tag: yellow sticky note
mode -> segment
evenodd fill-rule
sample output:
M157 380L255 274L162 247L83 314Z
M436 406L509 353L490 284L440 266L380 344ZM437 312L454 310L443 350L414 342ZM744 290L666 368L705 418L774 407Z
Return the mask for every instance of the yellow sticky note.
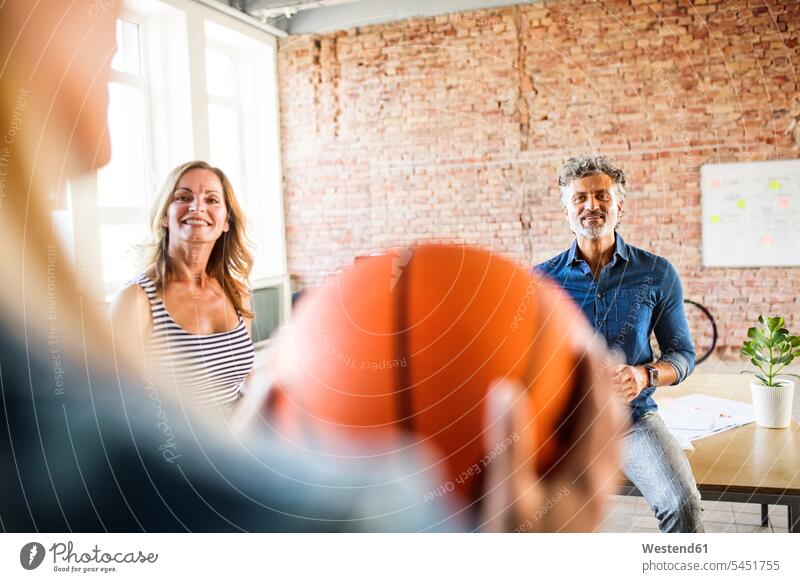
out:
M710 218L711 223L716 224L720 222L720 216L718 215L712 215Z
M746 205L746 203L745 199L741 198L737 200L737 207L741 209L744 209Z
M771 190L779 190L781 186L780 182L777 180L771 180L769 186Z

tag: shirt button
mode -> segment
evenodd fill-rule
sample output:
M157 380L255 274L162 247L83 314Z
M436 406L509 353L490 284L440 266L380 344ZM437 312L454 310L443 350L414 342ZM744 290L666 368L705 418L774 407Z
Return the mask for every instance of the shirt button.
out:
M597 296L597 298L602 298L602 293L598 293Z

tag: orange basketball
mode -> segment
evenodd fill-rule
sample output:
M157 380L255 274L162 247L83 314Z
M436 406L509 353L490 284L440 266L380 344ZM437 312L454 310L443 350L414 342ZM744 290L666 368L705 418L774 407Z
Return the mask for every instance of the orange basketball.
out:
M578 358L569 338L569 329L580 315L567 297L550 281L530 273L497 254L462 246L420 246L362 260L302 300L292 323L279 340L275 353L277 397L272 407L278 428L300 440L316 429L317 438L341 431L349 437L376 440L376 436L398 435L411 436L413 445L431 446L442 455L442 467L456 492L472 500L480 493L480 472L507 443L492 447L484 443L485 397L492 382L504 376L519 379L527 386L532 422L526 433L509 437L535 439L537 471L547 471L564 450L556 429L568 411Z

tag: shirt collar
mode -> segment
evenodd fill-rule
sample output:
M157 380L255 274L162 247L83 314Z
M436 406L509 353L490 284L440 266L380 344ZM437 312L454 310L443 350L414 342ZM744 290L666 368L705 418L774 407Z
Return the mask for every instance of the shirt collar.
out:
M616 248L615 253L621 258L626 261L629 261L629 253L628 246L623 239L619 233L615 233L616 241Z
M625 261L629 261L629 253L628 246L619 233L615 233L615 254ZM569 264L573 264L577 261L582 261L578 255L577 237L573 242L569 250L568 257Z
M580 260L577 254L578 248L577 242L577 238L574 239L569 251L568 256L568 264L574 264L575 262Z

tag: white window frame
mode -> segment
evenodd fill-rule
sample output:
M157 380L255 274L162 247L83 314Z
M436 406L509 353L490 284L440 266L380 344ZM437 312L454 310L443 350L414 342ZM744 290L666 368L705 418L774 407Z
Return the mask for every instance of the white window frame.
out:
M137 207L104 207L99 205L99 192L97 180L93 180L94 196L96 197L99 223L97 228L108 225L134 225L147 224L149 204L156 186L156 171L154 167L154 159L156 151L152 130L154 126L151 103L151 94L150 83L148 79L151 73L149 59L145 58L145 52L144 48L146 40L150 34L149 25L146 18L140 13L125 7L118 18L136 24L139 28L140 74L136 75L112 69L109 78L109 82L134 87L142 91L144 98L144 114L146 122L144 130L145 141L149 146L144 156L144 162L146 174L144 178L145 190L145 205Z

